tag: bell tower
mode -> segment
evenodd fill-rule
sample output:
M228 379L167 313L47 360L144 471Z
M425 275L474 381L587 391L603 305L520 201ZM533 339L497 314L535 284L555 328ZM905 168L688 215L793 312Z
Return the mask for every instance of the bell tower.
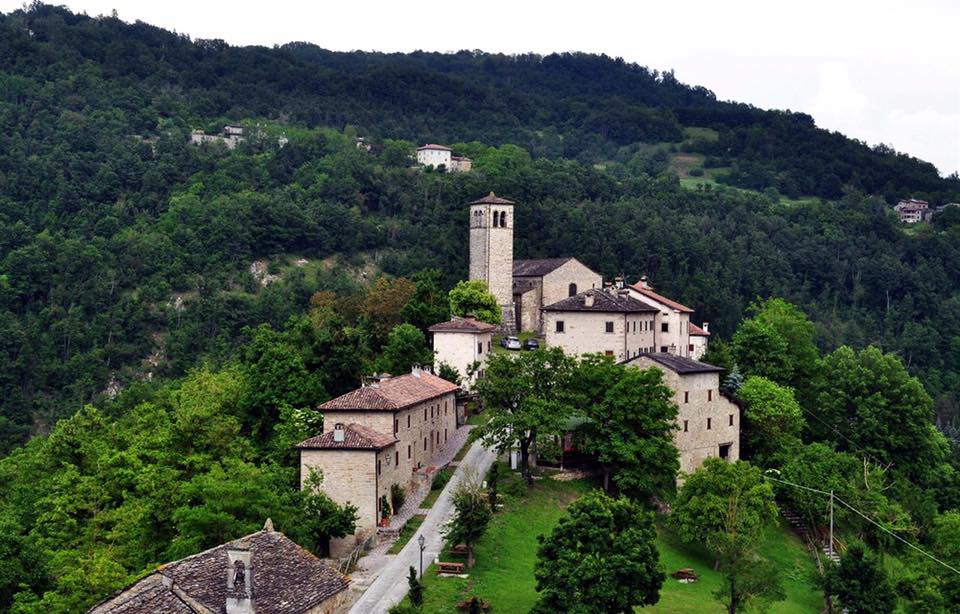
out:
M497 196L492 191L486 196L470 203L470 257L469 278L482 280L486 282L490 291L496 298L502 313L502 328L507 331L515 331L513 296L513 250L514 202Z

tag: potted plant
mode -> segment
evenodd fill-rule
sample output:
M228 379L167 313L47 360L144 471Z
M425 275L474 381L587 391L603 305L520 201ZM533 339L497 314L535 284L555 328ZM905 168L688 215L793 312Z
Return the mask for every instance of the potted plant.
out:
M380 527L388 527L390 523L390 507L389 502L385 494L380 499L381 518L380 523Z

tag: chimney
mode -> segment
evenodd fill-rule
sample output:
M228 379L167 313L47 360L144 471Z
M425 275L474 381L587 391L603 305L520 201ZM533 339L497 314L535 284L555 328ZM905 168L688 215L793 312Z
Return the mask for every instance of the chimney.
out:
M652 287L649 283L648 278L646 275L642 275L639 281L639 285L643 288L648 289L652 289Z
M333 434L333 438L334 442L344 442L345 438L345 427L343 423L338 423L334 425Z
M672 355L677 355L677 347L675 344L671 344L668 349L668 353Z
M706 321L702 323L702 329L705 333L709 333L709 322L706 322Z
M422 369L420 365L412 365L411 369L411 373L413 376L418 378L421 377Z
M594 295L591 293L587 293L584 297L584 306L587 307L592 307L594 304Z
M252 573L252 563L250 549L232 548L227 550L228 561L227 570L227 587L225 608L226 614L255 614L253 598Z
M615 279L614 284L617 289L623 289L624 287L624 277L619 275L615 277Z
M611 288L612 286L612 282L608 281L604 281L603 283L603 287L605 290Z

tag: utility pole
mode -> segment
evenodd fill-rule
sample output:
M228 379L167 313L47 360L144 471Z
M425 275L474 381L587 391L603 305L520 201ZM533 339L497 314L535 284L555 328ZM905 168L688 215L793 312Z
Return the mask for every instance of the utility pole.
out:
M829 514L830 518L829 537L829 543L828 552L832 562L834 555L834 490L830 490Z

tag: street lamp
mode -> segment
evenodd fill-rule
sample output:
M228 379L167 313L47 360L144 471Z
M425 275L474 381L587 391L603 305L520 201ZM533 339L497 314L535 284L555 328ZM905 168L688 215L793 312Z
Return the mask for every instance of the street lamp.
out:
M423 568L423 554L425 547L425 538L422 533L418 538L418 542L420 550L420 575L422 578Z

